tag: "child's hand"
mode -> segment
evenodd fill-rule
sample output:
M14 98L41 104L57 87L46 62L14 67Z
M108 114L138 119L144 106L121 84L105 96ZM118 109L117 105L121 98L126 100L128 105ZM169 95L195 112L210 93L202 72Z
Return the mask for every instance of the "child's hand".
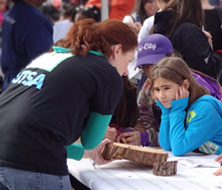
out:
M115 141L117 133L117 132L116 128L112 127L108 127L105 134L105 138L107 138L111 140L111 141Z
M176 100L184 98L189 96L189 91L183 86L179 86L179 88L177 92L176 93L176 97L175 98Z
M141 143L141 139L140 132L136 131L131 131L133 132L126 132L119 135L117 139L117 142L120 142L126 144L136 145L140 145Z
M220 167L217 171L212 174L216 176L222 175L222 167Z
M220 154L216 159L215 157L215 161L219 163L222 163L222 154Z
M218 176L218 175L222 175L222 165L217 171L213 173L213 175ZM214 160L217 162L221 164L222 162L222 154L221 154Z

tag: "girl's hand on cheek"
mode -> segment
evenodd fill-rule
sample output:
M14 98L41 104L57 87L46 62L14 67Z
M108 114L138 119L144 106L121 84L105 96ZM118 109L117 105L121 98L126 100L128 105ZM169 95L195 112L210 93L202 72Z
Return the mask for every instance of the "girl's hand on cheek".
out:
M181 98L185 98L189 96L189 91L183 86L182 85L180 90L182 90L180 92Z
M180 86L176 92L175 99L176 100L180 99Z
M178 91L177 89L175 98L176 100L184 98L189 96L189 91L183 86L179 86Z

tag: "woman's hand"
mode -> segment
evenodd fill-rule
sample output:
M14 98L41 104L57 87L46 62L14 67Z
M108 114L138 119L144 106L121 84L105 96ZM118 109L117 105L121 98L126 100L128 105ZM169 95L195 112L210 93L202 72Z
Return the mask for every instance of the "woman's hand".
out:
M140 132L136 131L131 131L133 132L128 132L122 133L118 136L117 141L118 142L126 144L135 145L140 145L141 143L141 137Z
M93 162L94 167L96 165L101 165L106 164L114 160L105 160L102 155L102 150L104 149L105 145L112 142L112 141L108 139L104 139L95 149L91 150L85 150L84 157L90 158L92 159L94 163Z
M218 175L222 175L222 165L217 171L213 173L213 175L218 176ZM222 154L221 154L214 160L217 162L221 164L222 162Z
M107 138L114 142L116 139L117 132L116 128L112 127L108 127L105 134L105 138Z

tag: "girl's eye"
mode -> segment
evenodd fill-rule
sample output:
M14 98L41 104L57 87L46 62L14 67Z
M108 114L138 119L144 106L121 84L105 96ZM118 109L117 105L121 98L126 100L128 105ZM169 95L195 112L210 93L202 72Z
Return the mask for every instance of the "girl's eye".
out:
M163 89L167 90L171 88L170 87L166 87Z
M160 89L155 88L154 90L155 92L159 92Z

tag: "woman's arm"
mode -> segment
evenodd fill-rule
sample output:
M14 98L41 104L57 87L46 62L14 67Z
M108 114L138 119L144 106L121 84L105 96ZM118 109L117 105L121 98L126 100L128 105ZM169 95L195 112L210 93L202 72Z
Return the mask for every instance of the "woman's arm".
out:
M94 112L90 114L90 115L87 123L83 130L81 137L81 142L84 148L85 149L87 150L92 149L99 145L103 139L105 135L105 133L110 122L112 115L103 115L99 113Z
M95 149L89 150L85 150L84 152L84 149L81 144L77 143L74 143L68 146L65 146L65 147L67 151L68 158L74 159L76 160L80 160L83 158L81 157L91 158L93 160L94 164L98 164L99 165L108 163L112 161L113 160L105 160L102 155L102 153L101 153L104 147L107 143L111 143L112 142L108 139L104 139Z

